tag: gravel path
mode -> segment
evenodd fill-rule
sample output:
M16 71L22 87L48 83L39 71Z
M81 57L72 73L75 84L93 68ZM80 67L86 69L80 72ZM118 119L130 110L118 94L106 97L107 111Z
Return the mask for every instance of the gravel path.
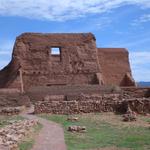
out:
M65 144L64 137L64 132L61 126L58 124L47 120L36 116L35 115L25 114L20 115L22 116L29 119L38 119L39 121L43 126L43 127L40 132L38 136L35 140L35 143L32 149L33 150L65 150L67 149Z

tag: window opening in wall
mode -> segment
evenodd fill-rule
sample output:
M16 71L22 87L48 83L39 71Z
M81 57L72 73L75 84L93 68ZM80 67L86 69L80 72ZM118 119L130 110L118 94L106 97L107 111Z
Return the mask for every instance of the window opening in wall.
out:
M51 55L60 55L60 47L52 47L51 50Z
M61 48L59 47L51 47L50 50L50 57L52 62L60 62L61 60Z

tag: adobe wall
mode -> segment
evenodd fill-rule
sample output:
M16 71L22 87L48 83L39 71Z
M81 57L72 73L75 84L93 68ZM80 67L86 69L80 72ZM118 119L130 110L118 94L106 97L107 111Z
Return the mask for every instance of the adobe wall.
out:
M25 94L19 93L21 92L16 89L12 89L6 88L8 89L0 89L0 109L4 107L12 107L25 106L29 106L30 104L30 99L27 94L23 93Z
M97 50L94 35L90 33L76 34L47 34L29 33L25 33L18 37L17 37L13 52L12 59L11 63L0 72L0 79L4 78L4 79L0 84L1 87L16 87L20 88L20 84L19 82L20 78L19 73L19 68L21 68L23 79L24 88L27 89L32 86L43 85L55 85L78 84L99 84L98 78L95 74L100 73L100 67L98 63L97 56ZM52 55L51 52L51 47L59 47L61 51L60 56Z
M0 71L0 88L16 88L27 91L31 87L41 86L64 85L92 85L96 84L103 85L108 85L131 86L135 86L135 83L132 77L127 50L126 49L112 48L96 48L96 39L92 33L57 33L51 34L29 33L25 33L17 37L13 50L12 60L4 69ZM52 47L58 47L60 50L60 55L55 55L51 53Z
M121 91L121 90L118 86L117 88L114 86L110 87L110 86L91 85L64 85L66 86L60 85L62 86L46 86L48 87L43 86L39 86L31 88L26 92L27 94L30 98L32 102L40 101L44 99L43 98L47 95L71 95L69 94L76 95L80 95L81 93L88 94L105 94L116 93L120 93Z
M20 65L17 59L12 58L11 62L7 65L4 69L0 70L0 88L16 88L20 90L21 86L20 88L20 84L19 71L18 71L20 67Z
M98 57L101 68L102 73L103 77L104 84L108 85L112 85L125 86L135 86L135 82L133 78L132 77L130 65L129 60L128 51L126 49L122 48L98 48Z

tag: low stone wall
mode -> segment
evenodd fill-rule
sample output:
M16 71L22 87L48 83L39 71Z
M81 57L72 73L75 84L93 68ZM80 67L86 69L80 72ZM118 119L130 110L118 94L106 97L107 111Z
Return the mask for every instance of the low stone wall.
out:
M35 113L45 113L64 114L68 114L98 112L126 112L128 108L128 105L134 111L138 112L139 113L149 113L150 111L150 104L149 106L150 100L150 88L138 88L130 87L122 88L122 91L116 93L116 89L112 88L106 88L95 85L96 86L75 86L71 87L71 86L64 87L58 86L60 87L46 87L43 91L41 87L39 88L33 89L33 91L22 94L21 93L16 91L17 90L4 89L0 90L0 109L1 110L1 108L10 107L6 110L0 111L0 112L0 114L11 114L9 108L12 107L24 106L28 106L30 105L30 101L35 104ZM19 112L15 111L11 113L14 114Z
M150 87L144 87L146 88L142 87L125 87L121 89L125 92L123 93L126 93L128 95L130 95L130 97L142 98L143 97L150 98Z
M131 106L131 109L138 112L139 113L150 113L150 99L142 98L144 99L138 99L138 101L137 103L137 99L123 99L121 95L119 94L102 94L104 95L96 94L90 95L86 94L83 94L79 95L66 95L68 96L61 95L51 96L47 96L41 101L35 103L35 113L44 113L63 114L75 114L82 113L101 112L119 112L124 113L129 109L127 108ZM136 109L139 108L138 110Z
M5 116L17 115L24 111L25 109L25 107L23 106L19 107L4 107L0 108L0 115L7 115Z
M120 108L120 109L125 111L125 112L130 109L135 112L139 114L146 114L150 113L150 98L132 98L130 99L124 100L121 105Z
M118 100L120 95L116 94L111 94L107 95L103 95L105 96L99 95L71 95L65 96L61 95L53 96L46 96L43 101L38 101L40 102L35 103L35 113L45 113L64 114L80 113L99 112L104 112L113 111L115 106L114 105L114 101Z

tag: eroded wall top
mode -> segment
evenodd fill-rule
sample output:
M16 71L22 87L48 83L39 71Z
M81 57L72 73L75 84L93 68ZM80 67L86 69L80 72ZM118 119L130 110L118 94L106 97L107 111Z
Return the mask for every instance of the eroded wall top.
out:
M103 74L104 83L108 85L112 85L127 86L135 86L135 82L132 76L129 60L129 54L127 50L128 49L122 48L98 48L99 64L100 62L102 72Z

